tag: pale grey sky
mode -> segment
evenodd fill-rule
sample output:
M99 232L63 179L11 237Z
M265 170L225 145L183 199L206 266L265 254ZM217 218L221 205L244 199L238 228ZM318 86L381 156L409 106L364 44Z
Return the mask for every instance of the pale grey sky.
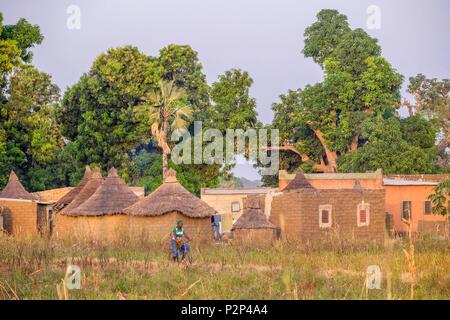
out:
M256 98L260 120L266 123L271 122L272 114L270 107L280 94L321 80L323 71L311 60L304 58L302 54L304 29L315 20L315 15L323 8L334 8L347 15L352 28L360 27L379 40L384 55L399 72L407 78L418 73L424 73L429 77L450 78L450 43L448 33L450 29L450 0L419 1L415 0L316 0L312 1L284 0L111 0L0 0L0 10L4 15L4 24L14 23L21 17L40 26L45 38L44 42L34 50L34 64L40 69L52 75L54 80L63 90L77 82L82 73L88 71L95 57L108 48L130 44L150 55L157 55L159 49L170 43L189 44L197 51L209 83L215 81L218 75L231 68L240 68L248 71L254 80L251 94ZM78 5L81 11L81 30L70 30L65 26L69 15L66 11L70 5ZM366 10L371 4L381 8L381 29L369 30L366 25L368 15ZM238 175L256 179L257 173L248 166L241 166L235 171Z

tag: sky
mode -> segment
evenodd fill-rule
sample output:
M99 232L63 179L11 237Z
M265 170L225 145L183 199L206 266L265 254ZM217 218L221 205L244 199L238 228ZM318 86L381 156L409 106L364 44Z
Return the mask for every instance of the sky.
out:
M302 54L304 29L316 20L315 16L322 8L334 8L346 15L352 28L359 27L378 39L383 51L383 55L406 79L419 73L424 73L427 77L450 78L450 43L448 33L450 29L450 0L390 0L316 0L312 1L288 0L72 0L0 0L0 10L3 14L5 24L12 24L22 17L31 23L39 25L45 38L42 44L35 48L33 62L40 70L51 74L55 83L64 91L79 80L81 75L89 70L95 58L109 48L126 45L136 46L146 54L156 56L161 48L172 43L190 45L197 51L209 84L213 83L219 75L231 68L238 68L248 71L254 81L250 93L256 99L259 118L263 123L271 123L272 117L271 104L278 101L278 96L290 89L297 89L321 81L323 74L319 66ZM67 21L72 13L67 11L73 4L80 9L80 29L68 28ZM236 175L252 179L258 178L257 172L248 164L240 164L234 171ZM376 6L379 11L379 29L367 24L373 17L373 11L368 12L371 6ZM406 80L402 93L406 96Z

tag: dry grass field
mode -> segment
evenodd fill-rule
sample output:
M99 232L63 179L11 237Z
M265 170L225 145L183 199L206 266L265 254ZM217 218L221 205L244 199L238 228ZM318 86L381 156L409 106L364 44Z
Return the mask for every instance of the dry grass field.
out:
M278 243L270 249L239 247L227 244L206 244L192 243L193 264L189 265L173 263L168 257L168 244L151 242L143 237L122 237L114 242L104 243L83 239L47 240L39 238L17 239L0 234L0 299L410 299L410 283L407 276L408 265L403 249L408 249L408 242L402 239L393 240L383 246L349 242L338 239L329 243L313 244ZM415 263L417 274L414 289L414 299L450 299L450 245L448 240L415 239ZM56 290L64 277L67 264L75 264L81 268L81 290ZM382 273L381 290L365 290L366 267L374 264L380 266Z

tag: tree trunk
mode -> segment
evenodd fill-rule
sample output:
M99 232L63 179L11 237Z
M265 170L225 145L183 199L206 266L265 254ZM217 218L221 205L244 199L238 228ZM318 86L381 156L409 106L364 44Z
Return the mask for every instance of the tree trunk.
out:
M337 153L328 149L327 145L322 133L319 129L313 129L314 132L317 137L321 143L326 155L328 164L321 164L320 166L323 170L323 172L336 172L337 170L337 157L338 159Z
M163 180L165 179L167 171L168 171L168 157L167 153L163 151L162 156L162 166Z
M164 180L169 167L168 166L168 160L170 152L170 148L168 146L168 142L167 144L168 138L169 128L168 121L164 120L163 122L162 131L163 133L161 138L162 157L162 166L163 182Z

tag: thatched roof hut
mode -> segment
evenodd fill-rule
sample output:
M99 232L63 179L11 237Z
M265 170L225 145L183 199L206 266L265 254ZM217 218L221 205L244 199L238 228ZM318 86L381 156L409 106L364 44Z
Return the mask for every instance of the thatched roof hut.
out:
M85 186L92 174L91 168L87 165L86 166L84 174L84 175L78 186L73 189L70 191L56 202L53 208L56 211L62 210L65 207L70 204L83 188Z
M175 172L171 168L167 173L164 183L152 193L124 210L129 217L131 232L138 234L143 233L154 239L169 239L171 230L176 224L177 220L182 219L185 227L190 236L203 240L210 239L211 229L211 216L217 212L202 200L196 197L188 191L177 181Z
M26 190L21 183L18 178L14 171L11 171L9 178L9 180L7 184L0 194L0 199L7 199L30 200L38 200L37 197L33 196L32 194L26 191Z
M292 191L302 189L315 189L308 181L302 172L298 172L295 177L286 187L283 191Z
M71 210L71 215L84 216L99 216L119 214L123 213L123 209L137 202L139 198L126 184L118 175L116 169L112 168L109 172L108 176L91 197L77 208Z
M100 170L97 166L93 171L90 177L86 183L82 188L78 194L74 198L62 211L61 209L61 214L66 215L77 215L73 214L73 210L77 208L91 197L100 186L102 184L103 180Z
M209 217L217 212L211 207L203 201L192 194L188 191L177 181L175 171L171 169L167 173L164 183L152 193L131 206L125 209L124 212L130 215L137 216L156 216L163 215L170 212L179 212L188 217L195 218L202 218Z
M278 227L269 221L261 208L259 197L248 197L246 204L246 208L244 208L244 212L241 216L235 223L232 229L233 235L235 242L260 246L268 245L272 244L274 240L276 240L278 231Z

